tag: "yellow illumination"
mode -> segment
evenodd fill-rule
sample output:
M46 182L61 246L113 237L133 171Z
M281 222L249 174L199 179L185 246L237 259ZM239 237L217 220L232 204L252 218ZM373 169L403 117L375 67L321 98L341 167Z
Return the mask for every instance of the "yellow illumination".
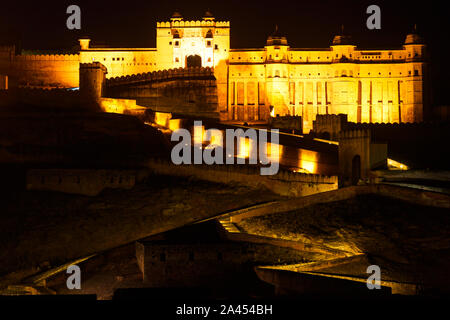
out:
M167 113L155 112L155 123L161 126L165 127L169 127L169 120L170 120L172 116L171 113Z
M317 173L317 152L312 151L303 149L299 149L299 161L298 166L303 169L310 173Z
M193 135L194 140L194 144L203 144L203 143L205 139L205 127L203 126L194 126L194 137Z
M181 126L181 119L170 119L169 122L169 128L171 131L175 131L179 129Z
M271 117L275 117L275 108L272 108L271 112L270 110L270 115Z
M388 162L388 168L394 170L407 170L409 169L407 165L404 164L394 160L388 158L387 164Z
M279 163L280 161L281 156L283 152L283 146L281 146L278 144L267 143L266 148L266 152L267 160L268 158L271 163Z
M223 147L223 136L221 131L219 130L214 130L212 133L210 141L210 145L216 146Z
M239 149L237 157L242 158L248 158L250 155L251 148L249 139L247 138L241 137L239 143Z

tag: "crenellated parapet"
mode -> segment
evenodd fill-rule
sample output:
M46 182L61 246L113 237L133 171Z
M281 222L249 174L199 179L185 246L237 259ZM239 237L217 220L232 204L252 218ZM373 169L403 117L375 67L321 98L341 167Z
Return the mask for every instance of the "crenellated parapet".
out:
M164 28L185 27L227 27L231 26L229 21L225 21L203 20L196 20L188 21L180 20L177 20L173 21L157 22L157 27L160 28Z
M151 72L137 74L118 77L111 78L106 80L106 86L110 87L131 84L146 82L161 81L165 81L173 79L193 79L197 78L202 79L214 79L214 72L213 68L207 67L194 67L190 68L181 68L162 70Z
M367 138L370 139L371 137L371 133L370 129L366 128L362 129L357 129L351 130L341 131L339 137L340 140L349 139L363 139Z
M39 54L27 55L29 54L23 55L24 54L20 55L15 55L14 59L17 63L32 61L79 61L79 54Z
M374 129L378 130L386 128L387 129L417 129L429 127L434 125L433 123L429 122L419 122L397 123L365 123L367 122L361 123L357 123L349 122L347 125L348 129Z
M326 138L332 140L337 140L341 131L347 129L348 118L347 114L318 114L313 122L313 130L319 137Z
M92 62L90 63L80 63L80 69L101 69L105 74L107 73L107 69L102 63L98 62Z

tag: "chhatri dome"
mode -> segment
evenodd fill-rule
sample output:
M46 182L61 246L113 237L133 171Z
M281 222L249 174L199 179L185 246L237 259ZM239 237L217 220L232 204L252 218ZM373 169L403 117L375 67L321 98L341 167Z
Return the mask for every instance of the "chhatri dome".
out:
M353 41L351 36L347 35L344 34L344 27L342 24L341 29L341 33L335 36L333 39L332 45L353 45Z
M182 20L183 18L183 17L179 11L177 10L172 14L171 19L172 20Z
M203 18L205 20L213 20L215 19L213 15L209 9L204 13Z
M287 40L287 38L280 33L277 25L276 24L275 30L267 39L267 45L288 45Z
M418 26L414 25L414 29L412 33L411 33L406 36L404 44L406 45L415 44L424 44L424 40L417 32L417 27Z

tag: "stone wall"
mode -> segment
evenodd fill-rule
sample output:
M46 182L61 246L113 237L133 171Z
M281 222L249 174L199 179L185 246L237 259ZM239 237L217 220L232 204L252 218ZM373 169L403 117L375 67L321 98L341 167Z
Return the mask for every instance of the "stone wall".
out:
M79 63L80 59L78 54L29 54L15 55L14 51L4 49L0 54L0 73L5 74L15 79L15 84L27 86L52 87L78 87L79 81L78 77Z
M339 141L339 164L340 170L339 170L341 179L340 183L343 185L356 184L361 180L365 180L369 178L370 174L370 148L371 138L369 130L353 130L349 131L340 132Z
M106 88L104 97L135 99L140 106L144 106L156 111L195 115L206 117L218 118L218 101L216 80L213 69L196 67L192 68L182 68L151 72L135 75L112 78L106 81Z
M118 188L129 189L133 188L135 184L142 176L137 171L131 170L101 170L67 169L34 169L28 171L26 177L26 190L38 190L55 191L73 194L78 194L90 196L97 195L106 188Z
M340 114L336 115L332 114L325 115L317 115L315 120L313 122L313 132L321 138L337 141L339 137L339 133L347 128L347 120L348 116L345 114Z
M277 128L284 131L290 131L294 130L298 133L302 134L302 117L300 116L277 116L275 117L270 117L268 120L269 124L268 122L270 128Z
M253 266L260 264L271 264L288 263L288 261L303 261L304 257L301 251L262 244L240 243L217 243L173 244L141 241L136 243L136 255L139 267L143 275L144 284L154 287L211 286L216 287L240 282L253 272Z
M280 170L276 175L270 176L261 176L259 166L241 165L175 165L165 161L156 159L153 159L148 162L148 167L157 174L180 176L191 176L203 180L227 184L234 183L243 185L254 188L263 187L277 194L294 197L303 196L326 191L334 190L338 188L338 180L337 176L327 176L315 174L296 173L290 171Z

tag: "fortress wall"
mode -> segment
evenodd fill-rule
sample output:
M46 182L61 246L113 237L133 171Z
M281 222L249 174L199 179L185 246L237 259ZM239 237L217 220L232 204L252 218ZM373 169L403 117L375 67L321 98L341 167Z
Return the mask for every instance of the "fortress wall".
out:
M80 107L79 102L79 92L75 91L70 91L62 89L48 89L26 88L18 88L16 91L16 96L17 102L25 104L42 106L47 107L70 108Z
M156 173L165 175L186 176L192 176L198 179L203 180L226 184L235 183L255 188L260 187L264 187L279 195L298 197L326 191L334 190L338 188L338 180L337 176L327 176L315 174L307 174L281 170L276 175L270 176L262 176L260 173L260 168L256 166L242 165L175 165L159 159L153 159L148 162L148 167Z
M208 67L204 68L195 67L184 69L182 68L165 70L107 79L104 96L114 98L136 99L138 104L152 109L156 111L199 115L211 117L218 117L218 102L216 82L213 69Z
M371 134L370 130L365 129L361 130L354 130L342 131L339 136L339 170L341 178L342 178L341 183L345 185L358 183L360 179L364 180L369 179L371 167Z
M144 283L151 286L160 287L185 286L196 286L200 285L215 286L227 284L231 281L242 282L242 276L253 272L253 266L260 264L275 264L293 262L303 262L306 256L303 252L292 249L263 244L249 243L169 244L148 241L148 242L136 242L136 255L139 267L143 275ZM212 284L211 279L216 279Z
M400 141L398 140L407 141L411 139L411 135L418 135L424 139L428 139L437 138L442 135L442 128L450 128L450 123L435 123L431 122L409 123L354 123L350 122L345 126L350 130L371 130L374 139L382 141Z
M90 196L97 195L106 188L117 188L130 189L134 187L136 180L138 180L136 171L128 170L95 170L73 169L34 169L28 171L26 177L26 190L38 190L55 191L73 194L78 194Z
M346 114L329 114L325 115L318 115L314 123L313 131L317 134L329 133L331 139L340 137L338 132L350 130L371 130L371 139L374 141L384 142L403 141L409 141L412 135L419 135L424 139L431 139L436 138L443 133L441 133L442 129L450 126L448 123L421 122L409 123L362 123L348 122Z
M213 79L214 77L214 69L207 67L194 67L190 68L178 68L162 70L155 71L136 74L116 77L113 77L106 80L106 86L111 87L134 84L137 84L148 81L163 81L172 79L187 78L199 78L203 77Z
M11 62L11 76L16 78L19 85L25 85L45 87L78 87L79 79L79 54L74 54L72 55L16 55Z
M275 117L271 117L268 119L269 125L271 128L275 128L289 130L296 130L300 132L302 132L302 120L301 116L279 116Z
M313 122L313 129L314 133L318 134L318 135L323 137L324 133L329 136L327 138L332 140L337 141L339 137L339 133L347 128L348 121L347 120L348 116L345 114L337 114L339 115L331 114L324 115L317 115L315 120Z
M142 49L138 50L128 49L113 49L103 50L92 48L93 49L83 50L80 53L80 63L86 63L99 62L106 66L108 72L106 76L108 78L117 77L155 71L159 67L157 64L157 53L156 49Z

